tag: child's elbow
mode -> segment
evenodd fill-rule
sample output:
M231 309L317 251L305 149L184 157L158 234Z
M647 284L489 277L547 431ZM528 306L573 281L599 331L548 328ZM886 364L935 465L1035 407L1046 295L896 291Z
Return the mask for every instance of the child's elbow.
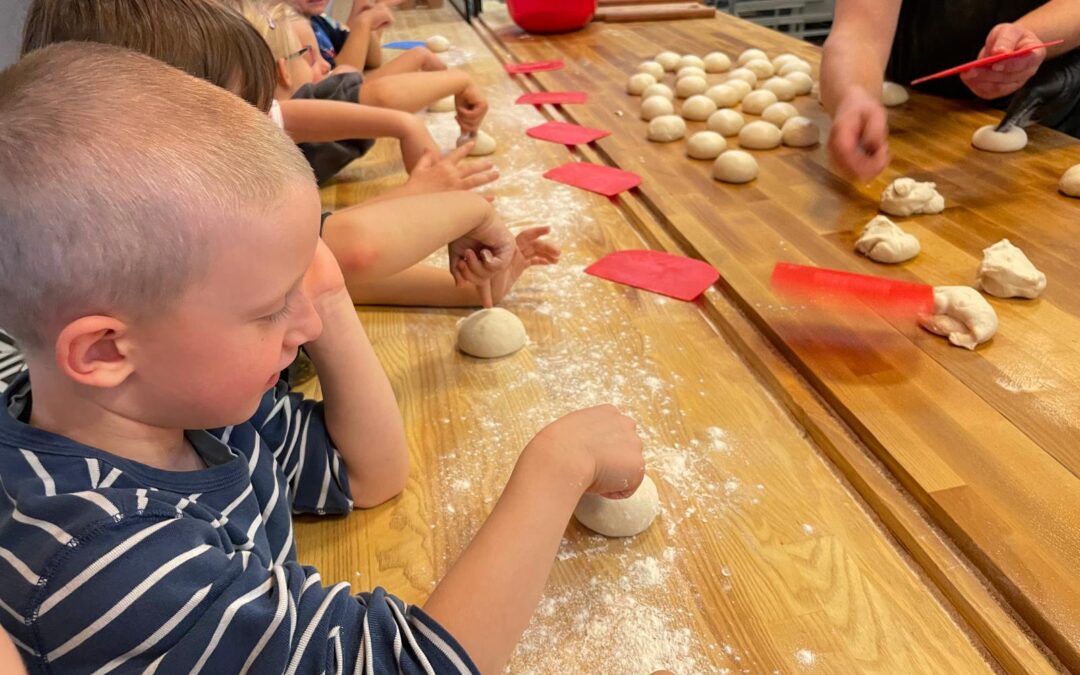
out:
M371 271L379 265L383 254L376 248L361 242L359 237L348 246L335 252L335 256L345 278L350 280L363 279L371 275Z
M408 481L409 473L409 465L407 457L400 466L377 477L373 476L350 477L354 499L354 507L360 509L372 508L391 500L401 494L404 490Z

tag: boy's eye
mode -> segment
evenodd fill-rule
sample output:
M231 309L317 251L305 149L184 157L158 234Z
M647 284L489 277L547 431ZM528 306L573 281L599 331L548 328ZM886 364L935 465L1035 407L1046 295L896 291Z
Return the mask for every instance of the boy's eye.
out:
M290 304L289 299L287 296L285 303L281 309L265 317L264 320L273 323L280 321L286 317L290 310Z

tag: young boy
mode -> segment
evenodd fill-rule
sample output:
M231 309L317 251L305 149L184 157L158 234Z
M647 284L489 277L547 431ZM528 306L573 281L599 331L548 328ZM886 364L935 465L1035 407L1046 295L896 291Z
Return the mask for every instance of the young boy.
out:
M33 671L129 671L170 673L497 672L503 667L538 600L568 519L582 492L625 495L643 478L641 446L632 421L606 406L573 413L542 430L523 451L501 498L469 547L421 608L407 606L380 589L352 597L347 583L324 588L316 571L297 562L289 512L336 513L380 503L401 491L408 469L405 437L391 387L356 316L335 260L318 238L319 200L309 167L293 144L262 114L223 90L142 55L103 45L63 43L35 51L0 75L0 319L26 349L29 368L0 398L0 621ZM284 391L276 375L304 343L322 378L325 402L308 401ZM478 284L509 263L464 240L466 280Z

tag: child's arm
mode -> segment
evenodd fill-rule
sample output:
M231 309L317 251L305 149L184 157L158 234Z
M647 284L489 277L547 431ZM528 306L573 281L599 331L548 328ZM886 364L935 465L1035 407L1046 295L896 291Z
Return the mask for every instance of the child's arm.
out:
M482 160L467 160L468 154L475 145L472 141L440 158L436 152L427 152L412 168L408 181L404 184L388 190L366 201L365 204L409 196L461 190L466 191L481 187L495 181L499 176L492 163Z
M568 521L580 497L586 492L628 495L639 485L644 473L641 442L633 422L611 406L601 406L569 414L541 431L522 453L500 499L479 532L424 605L424 610L458 640L483 674L501 672L527 624L539 600Z
M353 13L348 22L349 34L335 59L337 63L350 65L362 72L365 68L370 45L372 41L374 33L392 24L393 20L392 12L388 6L383 4L376 4Z
M474 131L478 129L488 109L488 103L482 91L466 71L450 69L445 71L403 73L379 78L365 83L360 92L360 103L410 112L418 112L437 100L451 95L455 96L459 122L464 131Z

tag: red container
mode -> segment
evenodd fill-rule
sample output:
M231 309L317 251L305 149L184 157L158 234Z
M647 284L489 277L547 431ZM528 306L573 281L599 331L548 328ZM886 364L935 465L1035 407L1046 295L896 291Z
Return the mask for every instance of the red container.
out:
M574 31L582 28L590 22L597 9L597 0L507 0L508 11L513 21L521 28L531 33L549 34Z

